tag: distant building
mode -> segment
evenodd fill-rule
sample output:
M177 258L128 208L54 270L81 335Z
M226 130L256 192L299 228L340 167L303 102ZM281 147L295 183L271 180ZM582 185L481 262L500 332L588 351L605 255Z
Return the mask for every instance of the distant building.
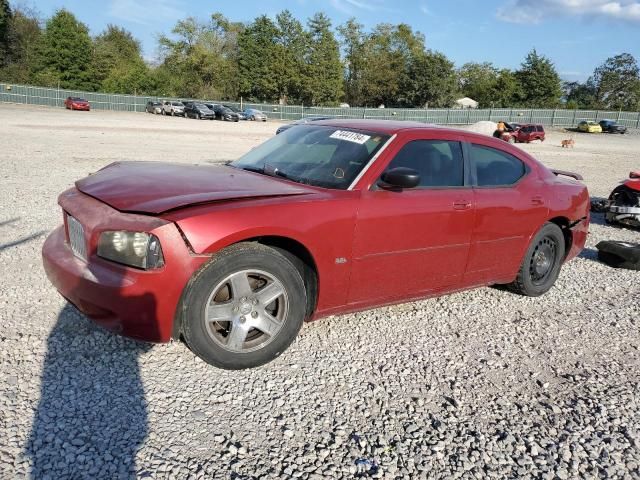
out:
M453 108L466 109L470 108L473 109L477 109L479 104L478 103L478 102L470 98L466 97L456 100Z

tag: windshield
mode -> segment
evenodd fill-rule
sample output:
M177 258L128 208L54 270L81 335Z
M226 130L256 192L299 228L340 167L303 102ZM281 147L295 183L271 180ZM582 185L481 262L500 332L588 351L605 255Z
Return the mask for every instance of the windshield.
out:
M334 189L347 189L369 161L390 137L378 133L327 126L299 126L291 128L262 144L231 164L234 167L274 176L279 176L300 183Z
M174 106L185 106L180 102L171 102L171 105Z

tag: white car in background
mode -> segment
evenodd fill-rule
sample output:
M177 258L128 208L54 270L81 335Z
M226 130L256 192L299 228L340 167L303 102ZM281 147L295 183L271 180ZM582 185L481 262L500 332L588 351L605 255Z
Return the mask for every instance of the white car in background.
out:
M179 101L163 101L163 114L167 115L176 116L184 116L184 109L185 107L183 103Z

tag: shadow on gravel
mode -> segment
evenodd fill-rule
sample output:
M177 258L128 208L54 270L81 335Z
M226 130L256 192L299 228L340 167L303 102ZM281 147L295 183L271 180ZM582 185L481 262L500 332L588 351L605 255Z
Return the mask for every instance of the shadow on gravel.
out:
M151 348L151 344L143 344L114 335L93 324L68 303L60 312L56 323L47 340L47 350L42 372L40 399L33 421L33 426L24 453L31 461L31 477L35 479L83 479L110 478L127 479L136 477L135 455L147 435L147 405L139 373L138 356Z
M0 252L6 249L34 240L42 236L48 232L45 231L40 231L26 237L10 242L4 244L0 244Z
M1 221L0 222L0 227L7 225L13 224L21 219L21 217L15 217L7 220Z
M598 251L595 249L585 247L582 251L578 256L580 258L593 261L599 263L601 263L598 258Z

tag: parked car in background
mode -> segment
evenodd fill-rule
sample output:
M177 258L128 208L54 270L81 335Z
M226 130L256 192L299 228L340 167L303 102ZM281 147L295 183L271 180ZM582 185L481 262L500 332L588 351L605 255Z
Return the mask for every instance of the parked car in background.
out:
M247 120L257 121L261 121L266 122L267 120L267 115L262 112L262 111L255 109L254 109L249 108L244 111L244 113L247 118Z
M162 114L163 112L163 106L161 102L148 101L145 109L147 113L156 114Z
M220 104L206 104L209 108L213 110L215 114L215 118L219 120L238 122L239 120L239 116L229 108L224 106Z
M90 103L86 100L82 98L78 97L68 97L64 102L65 108L68 109L73 110L90 111Z
M197 356L211 364L228 370L255 367L278 357L294 340L304 321L488 285L505 284L510 291L536 298L552 288L564 263L579 255L585 244L589 225L589 193L576 174L550 170L525 151L481 134L402 121L330 120L292 128L253 149L229 165L194 165L154 162L116 162L79 181L57 199L65 221L45 241L42 254L45 273L61 295L97 323L114 332L146 341L163 342L183 338Z
M179 101L163 101L163 112L165 115L176 116L183 116L185 107L183 103Z
M580 121L577 127L578 131L588 133L602 133L602 127L597 123L593 121Z
M282 125L276 130L276 135L277 135L297 125L307 124L316 121L329 120L334 118L330 116L309 116L311 117L306 117L302 119L294 121L288 124Z
M222 105L227 108L228 108L232 111L238 115L239 120L247 120L247 118L243 110L240 109L231 105Z
M606 119L599 122L602 132L607 133L614 133L625 134L627 131L627 127L616 122L617 121L611 120Z
M544 142L546 138L546 134L543 126L536 124L527 124L522 126L517 130L516 135L516 141L519 143L530 143L531 141L538 140Z
M216 114L204 104L202 103L191 102L186 106L184 110L185 118L206 119L214 120Z

